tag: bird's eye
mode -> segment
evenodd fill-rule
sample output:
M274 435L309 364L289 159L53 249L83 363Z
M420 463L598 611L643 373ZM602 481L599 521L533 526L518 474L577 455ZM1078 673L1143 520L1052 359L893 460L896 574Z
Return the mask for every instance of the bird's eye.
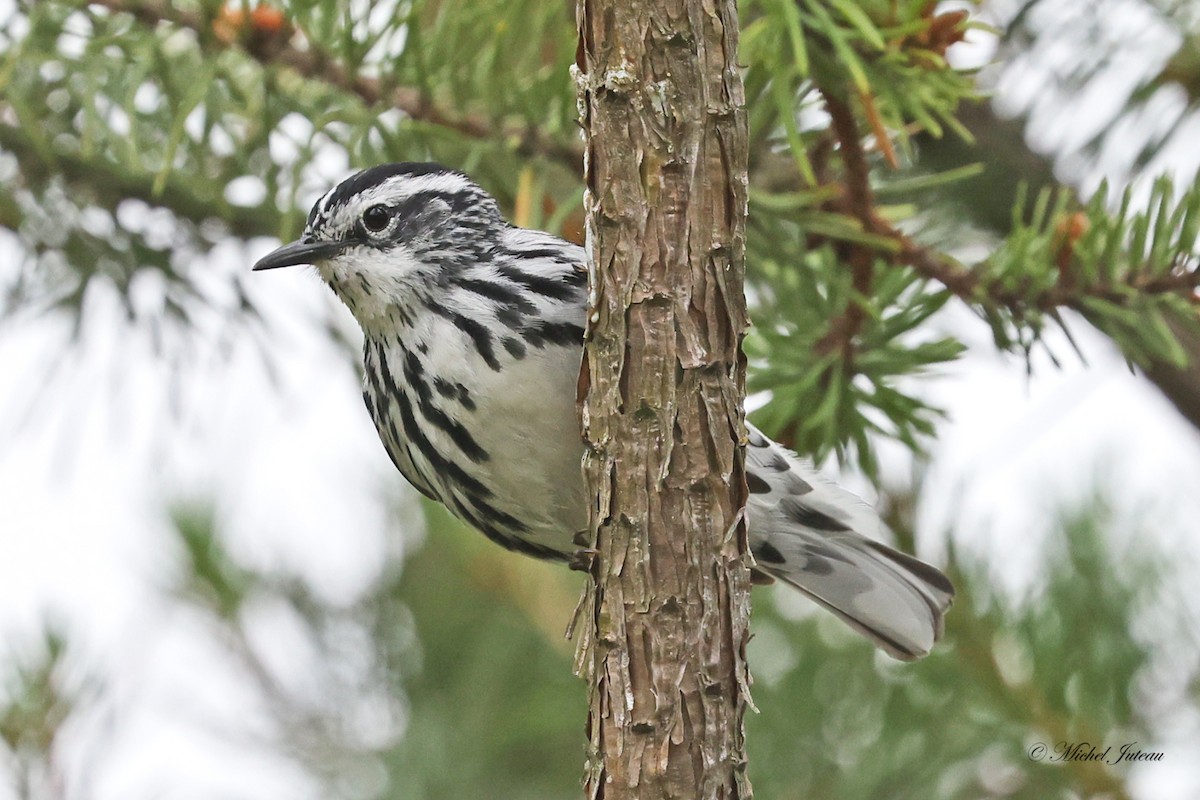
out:
M383 205L373 205L364 212L362 216L362 223L367 230L374 233L378 233L384 230L389 224L391 217L389 209Z

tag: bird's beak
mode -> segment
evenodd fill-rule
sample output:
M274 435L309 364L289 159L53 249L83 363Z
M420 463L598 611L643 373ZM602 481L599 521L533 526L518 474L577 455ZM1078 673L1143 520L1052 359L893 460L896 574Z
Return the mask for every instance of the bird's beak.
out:
M314 264L319 261L333 257L345 248L346 244L342 242L307 242L301 240L283 246L271 252L257 261L253 267L252 271L259 271L306 264Z

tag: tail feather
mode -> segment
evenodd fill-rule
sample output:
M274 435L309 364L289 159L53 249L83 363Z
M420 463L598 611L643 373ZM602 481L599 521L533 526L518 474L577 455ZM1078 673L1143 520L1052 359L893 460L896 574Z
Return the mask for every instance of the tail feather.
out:
M886 527L860 499L820 478L813 469L751 427L747 464L751 493L748 513L751 548L760 570L802 591L894 657L909 661L927 655L943 632L943 616L953 601L954 588L938 569L871 538L886 534Z
M910 661L928 654L943 633L943 617L954 595L948 581L938 572L939 583L931 583L925 575L909 569L907 560L916 561L886 546L851 533L816 540L803 532L774 534L766 540L766 553L782 555L780 563L770 563L757 554L759 570L798 589L835 614L855 630L896 658ZM933 569L922 563L925 571Z

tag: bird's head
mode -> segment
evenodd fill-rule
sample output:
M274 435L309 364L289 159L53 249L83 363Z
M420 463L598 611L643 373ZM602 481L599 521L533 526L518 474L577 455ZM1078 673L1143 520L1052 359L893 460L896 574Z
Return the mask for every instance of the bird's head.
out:
M464 174L435 164L405 162L372 167L349 177L318 200L310 212L301 238L264 256L252 268L257 271L304 264L315 266L324 280L364 325L413 293L414 288L438 286L450 272L485 259L506 225L493 198Z

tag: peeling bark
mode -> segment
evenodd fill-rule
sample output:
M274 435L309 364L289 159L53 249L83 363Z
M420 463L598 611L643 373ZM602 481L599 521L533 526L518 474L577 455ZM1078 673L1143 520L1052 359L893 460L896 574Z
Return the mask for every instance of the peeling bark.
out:
M745 362L740 347L746 324L743 290L747 145L743 87L737 67L737 14L734 0L578 0L580 40L576 74L587 141L585 167L591 306L580 389L595 555L580 628L578 666L592 683L586 792L588 798L723 798L749 798L742 719L749 700L744 656L749 613L749 577L742 510L746 497L742 449Z

